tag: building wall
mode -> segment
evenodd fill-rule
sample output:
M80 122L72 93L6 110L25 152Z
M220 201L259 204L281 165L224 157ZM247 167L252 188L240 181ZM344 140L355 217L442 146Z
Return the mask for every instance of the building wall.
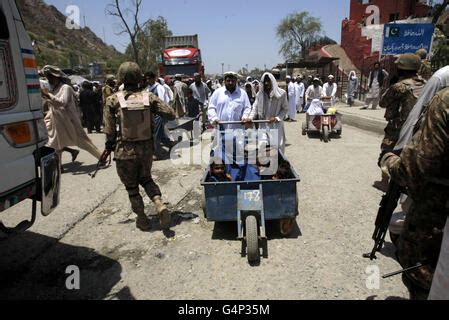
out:
M369 5L375 5L379 7L380 11L380 24L384 24L390 22L390 15L394 15L397 13L398 20L406 19L411 16L416 17L424 17L428 15L429 7L424 3L427 1L407 0L351 0L350 7L350 12L349 19L345 19L342 24L342 34L341 45L344 49L352 61L360 71L368 72L369 67L375 62L379 60L380 56L379 52L371 52L372 48L372 41L362 35L362 29L366 19L370 14L366 14L366 10Z
M406 19L411 16L418 17L423 17L427 15L429 11L429 7L424 3L427 1L407 0L369 0L371 1L363 0L351 0L350 9L350 20L362 21L365 16L367 16L366 12L366 8L371 5L377 5L380 9L380 23L382 24L390 22L390 15L397 13L399 13L398 20Z

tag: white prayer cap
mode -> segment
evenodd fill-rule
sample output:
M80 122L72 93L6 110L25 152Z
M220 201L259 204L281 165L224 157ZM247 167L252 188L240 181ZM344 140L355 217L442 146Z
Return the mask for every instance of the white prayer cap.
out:
M292 77L288 75L287 74L286 79L290 79L291 81Z
M230 71L226 72L225 71L224 76L225 78L230 77L237 79L239 78L239 76L236 72Z
M334 79L334 76L333 75L329 75L328 78L329 79Z

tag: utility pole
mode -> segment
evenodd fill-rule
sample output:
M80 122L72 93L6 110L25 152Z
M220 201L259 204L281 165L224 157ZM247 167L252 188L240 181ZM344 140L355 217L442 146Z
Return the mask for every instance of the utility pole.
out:
M84 24L84 28L86 28L86 17L87 16L83 15Z
M222 75L224 75L224 65L226 64L222 63Z

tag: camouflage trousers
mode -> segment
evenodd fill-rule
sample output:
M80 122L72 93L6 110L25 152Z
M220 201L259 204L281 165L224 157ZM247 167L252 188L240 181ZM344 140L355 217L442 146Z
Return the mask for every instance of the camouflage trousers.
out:
M134 160L117 160L116 165L118 174L128 193L133 212L139 215L140 214L144 213L144 202L139 190L139 186L143 187L148 196L152 199L156 196L162 196L159 186L154 181L151 175L152 164L153 158L152 157L146 157Z
M442 212L438 212L438 208L427 203L421 200L420 202L415 201L408 212L403 232L399 240L397 254L399 262L404 269L415 266L419 263L423 263L424 267L403 275L403 281L409 290L411 299L418 300L426 300L429 294L432 282L433 275L438 261L443 235L443 229L446 221L446 217Z

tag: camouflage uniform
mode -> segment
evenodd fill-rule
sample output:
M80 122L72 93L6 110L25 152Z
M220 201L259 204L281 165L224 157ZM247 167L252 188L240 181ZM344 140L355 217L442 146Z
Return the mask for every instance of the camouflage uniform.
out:
M393 150L399 138L399 135L403 125L407 119L409 114L415 105L425 86L425 80L424 80L418 76L410 79L405 79L395 84L387 90L380 101L380 105L382 108L386 108L385 119L389 122L385 130L385 136L381 146L382 153L381 157L386 153Z
M129 195L133 211L142 219L146 218L144 215L144 203L139 190L139 184L143 187L150 198L154 201L154 197L161 197L161 192L159 188L152 178L151 173L154 149L153 135L151 127L153 126L153 119L148 119L152 124L146 127L148 132L139 132L141 135L150 137L145 141L135 141L137 142L125 141L122 138L125 131L135 131L140 129L138 125L131 126L127 128L122 127L119 97L120 92L111 96L106 100L106 104L104 112L104 119L105 125L104 132L106 135L106 149L110 151L115 151L114 159L116 162L117 172ZM152 112L170 120L175 120L175 115L171 108L163 103L160 99L150 93L146 93L149 97L149 107ZM136 89L135 91L121 91L127 100L131 96L139 98L143 96L144 93ZM117 125L119 125L120 131L116 131ZM124 81L125 85L126 90L126 81Z
M382 167L387 170L393 179L407 189L409 197L414 201L408 213L403 232L399 241L398 250L398 260L404 268L412 267L421 262L426 266L418 270L404 274L403 281L409 289L412 298L419 299L427 299L431 284L433 275L439 256L443 232L449 211L449 170L447 164L449 160L449 87L438 93L433 99L421 124L421 128L415 135L411 144L404 149L400 157L390 153L385 156L382 161Z
M432 77L432 70L431 63L426 59L422 61L422 64L418 72L418 75L422 77L423 79L428 80Z
M103 106L107 105L106 104L106 101L108 97L112 96L114 93L114 91L112 87L106 84L103 88L102 90Z
M422 61L422 62L421 66L418 71L418 75L422 77L423 79L428 80L431 78L432 74L432 69L431 64L427 59L428 54L427 50L423 49L420 49L416 51L416 55L420 57Z

